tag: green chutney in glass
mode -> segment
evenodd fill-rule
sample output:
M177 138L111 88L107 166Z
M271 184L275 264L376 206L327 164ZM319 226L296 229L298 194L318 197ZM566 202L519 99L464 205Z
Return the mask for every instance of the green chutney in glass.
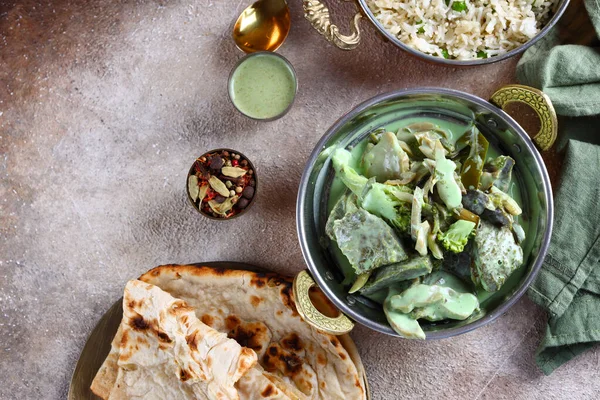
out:
M253 119L266 120L272 119L282 116L289 108L293 102L298 87L294 70L286 59L274 53L264 52L258 52L250 55L241 60L229 78L229 93L231 100L236 108L245 115Z

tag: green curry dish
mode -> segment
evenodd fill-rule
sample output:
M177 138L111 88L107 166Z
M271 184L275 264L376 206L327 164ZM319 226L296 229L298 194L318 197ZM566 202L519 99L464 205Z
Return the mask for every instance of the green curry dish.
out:
M388 185L372 181L361 175L348 164L351 160L350 152L343 149L339 149L334 152L333 163L336 174L341 180L347 188L357 195L360 207L371 213L388 221L395 227L403 233L410 224L410 201L412 201L412 195L411 190L406 187Z
M370 293L366 293L360 292L361 296L381 305L383 305L386 298L388 297L390 292L394 291L395 294L400 293L405 290L413 284L418 283L420 278L416 278L408 281L403 281L397 282L391 285L386 289L381 290Z
M451 288L438 285L432 285L418 284L412 286L400 295L393 296L390 300L390 305L392 309L409 314L416 319L425 319L429 321L438 321L446 319L463 320L472 315L475 311L479 309L479 302L476 296L470 293L460 293Z
M496 208L500 208L504 210L511 215L516 216L522 214L522 210L516 201L506 193L493 186L489 191L489 195L490 199Z
M462 150L468 150L466 157L462 163L461 172L461 180L466 189L475 189L479 188L480 179L486 158L489 145L487 140L474 125L456 142L456 149L462 153Z
M473 251L474 261L472 267L472 278L474 283L481 286L485 290L489 292L494 292L499 290L506 280L523 262L523 250L516 242L512 232L508 227L497 227L486 221L481 220L475 238Z
M419 145L419 149L424 156L432 161L436 159L436 155L439 151L445 156L449 154L453 154L455 151L454 145L448 141L446 137L442 135L439 131L425 131L427 132L415 133Z
M483 294L478 287L490 292L497 291L523 262L523 251L519 245L525 240L525 230L518 225L522 211L519 204L508 193L513 187L512 171L515 161L507 156L487 159L489 143L472 123L465 134L461 127L457 141L451 132L426 121L400 127L395 134L382 127L377 129L350 151L334 146L323 151L331 159L336 178L348 189L333 203L325 229L332 255L338 258L346 279L343 283L356 296L382 305L389 324L401 337L425 340L426 325L421 326L419 320L436 321L455 319L479 318L477 297L471 293Z
M472 212L477 215L482 215L485 209L490 206L490 200L488 196L483 192L479 190L467 190L466 194L462 195L462 204L464 208Z
M469 293L474 292L470 274L470 264L466 264L467 275L468 273L468 279L464 279L451 272L447 271L444 263L442 267L425 276L418 282L427 285L435 285L449 287L460 293Z
M394 331L403 338L410 339L415 339L426 340L426 335L416 319L409 315L398 312L390 308L390 302L386 300L383 306L384 313L388 322Z
M456 164L452 161L445 158L444 153L436 149L436 161L435 172L437 181L436 186L441 199L450 210L458 207L461 205L462 197L460 188L454 176L454 172L456 169Z
M459 293L451 288L439 285L428 285L419 283L411 286L403 292L390 298L390 307L392 310L412 315L416 319L426 319L430 321L439 321L447 318L459 320L463 320L469 317L479 307L479 303L476 297L470 293Z
M399 233L403 235L409 235L411 227L411 210L410 203L400 203L395 209L396 213L395 218L387 221L395 228L395 230Z
M379 182L383 182L390 180L401 178L403 172L407 172L410 168L410 160L407 154L401 147L396 135L391 132L385 132L380 136L377 144L364 153L363 162L366 178L374 177Z
M389 221L393 221L397 219L398 215L398 207L407 203L406 199L403 199L405 194L408 194L407 198L412 198L411 194L405 192L398 187L373 182L367 185L360 200L360 206L368 211Z
M424 193L423 188L417 187L413 194L412 206L411 211L411 227L410 231L412 239L417 242L418 236L422 231L421 227L422 217L422 209L424 202Z
M510 228L511 223L511 219L509 215L501 208L491 209L486 208L481 214L481 218L491 223L496 226L502 227L503 226L509 226Z
M419 147L420 145L414 133L410 129L405 128L397 130L396 136L400 142L405 144L409 151L405 150L413 162L414 161L419 161L423 160L424 155L420 152Z
M337 220L333 223L333 231L335 239L342 253L346 256L358 276L382 266L402 261L408 258L402 244L391 227L380 218L362 209L357 209L356 211L348 213L341 219Z
M417 123L398 129L396 135L401 145L403 144L407 147L408 151L405 150L410 157L412 161L422 161L425 157L436 158L433 154L433 146L438 139L445 150L449 153L453 153L455 149L454 145L449 140L449 133L437 126L430 123Z
M361 294L370 294L382 289L388 287L397 282L409 280L429 274L433 268L433 264L429 256L416 257L400 262L378 268L371 276L367 283L361 290Z
M451 251L445 251L443 255L442 270L448 271L461 280L467 282L472 282L471 267L473 258L472 255L472 247L473 241L470 241L465 247L462 253L455 253Z
M340 178L346 187L358 196L361 196L366 185L367 185L368 179L357 172L351 165L353 158L351 153L347 150L339 148L333 152L332 160L333 166L336 172L336 176Z
M445 232L440 232L437 237L445 249L454 253L460 253L464 251L464 249L473 233L476 225L474 222L463 220L458 220L450 226L450 228Z
M479 309L479 302L476 296L470 293L460 293L448 287L437 285L427 285L418 283L411 286L401 293L388 296L384 304L384 312L392 328L402 337L409 338L425 339L425 334L417 320L422 319L430 321L440 321L446 319L464 320L468 318Z
M515 235L516 242L520 244L524 242L525 238L525 232L523 228L520 224L517 223L513 223L512 228Z
M515 160L508 156L500 156L485 165L481 177L480 187L485 190L488 190L492 185L496 187L500 190L506 193L509 191L513 168L515 164Z
M357 199L356 195L352 193L344 193L338 200L331 211L328 218L325 228L325 232L330 239L335 240L335 235L333 230L335 221L341 219L345 216L347 212L352 212L358 210L358 207L356 203Z
M349 290L350 291L347 292L351 294L356 292L362 288L367 282L369 278L373 271L369 271L360 275L358 275L352 286Z

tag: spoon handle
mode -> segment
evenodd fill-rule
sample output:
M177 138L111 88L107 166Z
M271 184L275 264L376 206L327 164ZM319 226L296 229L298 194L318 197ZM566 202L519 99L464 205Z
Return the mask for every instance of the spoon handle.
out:
M355 14L352 25L352 35L343 35L339 33L339 28L335 25L331 23L330 14L328 9L324 4L317 0L304 0L303 5L305 17L317 31L329 41L342 50L351 50L356 48L360 42L361 32L359 26L359 22L362 17L360 13Z

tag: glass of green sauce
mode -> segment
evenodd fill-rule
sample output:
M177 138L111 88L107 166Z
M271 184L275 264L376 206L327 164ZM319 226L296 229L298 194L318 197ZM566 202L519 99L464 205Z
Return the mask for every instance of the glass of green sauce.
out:
M289 61L279 54L268 52L256 52L243 57L237 64L230 75L228 85L229 96L236 109L249 118L267 121L277 119L285 115L292 105L297 91L297 81L295 72Z

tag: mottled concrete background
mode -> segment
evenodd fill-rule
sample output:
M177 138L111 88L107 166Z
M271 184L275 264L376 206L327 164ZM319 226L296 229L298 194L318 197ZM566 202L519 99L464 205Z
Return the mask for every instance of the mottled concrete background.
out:
M57 399L66 397L70 378L83 343L104 311L120 296L126 281L159 264L222 260L245 261L290 274L305 268L296 237L294 219L296 190L305 161L320 136L335 120L363 100L388 90L425 85L461 89L486 98L501 85L514 81L515 60L473 69L456 69L431 65L409 57L381 39L364 21L365 40L357 51L342 52L325 43L303 19L299 0L290 0L294 26L281 52L295 65L301 86L294 108L283 119L268 123L253 122L236 113L226 97L226 78L240 56L228 34L235 18L250 1L68 1L0 1L0 399ZM544 329L544 313L524 298L509 313L494 324L454 339L426 343L398 340L358 327L353 333L365 363L375 399L391 398L540 399L593 398L600 389L600 351L589 352L545 378L534 366L533 355ZM257 203L245 217L226 223L216 223L202 218L188 204L184 190L186 172L194 158L209 149L223 146L241 150L255 162L262 182ZM351 4L333 4L334 14L351 15Z

